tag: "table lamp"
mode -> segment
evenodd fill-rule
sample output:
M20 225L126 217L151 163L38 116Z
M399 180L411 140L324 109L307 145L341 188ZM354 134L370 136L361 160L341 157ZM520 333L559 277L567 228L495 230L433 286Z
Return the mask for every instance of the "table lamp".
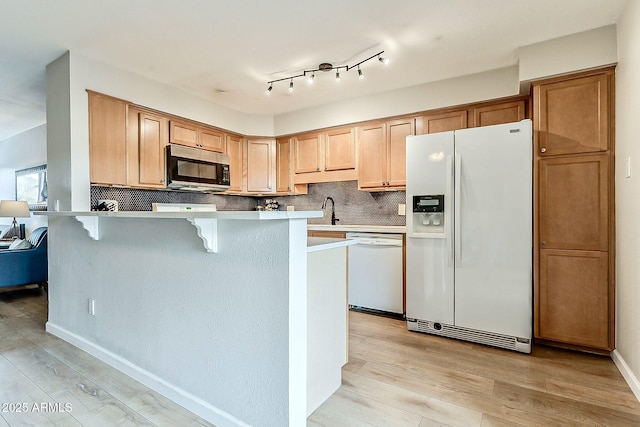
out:
M25 217L30 217L30 213L28 203L25 201L2 200L0 203L0 217L13 217L12 228L14 230L12 235L19 236L19 228L16 219L18 217L24 218Z

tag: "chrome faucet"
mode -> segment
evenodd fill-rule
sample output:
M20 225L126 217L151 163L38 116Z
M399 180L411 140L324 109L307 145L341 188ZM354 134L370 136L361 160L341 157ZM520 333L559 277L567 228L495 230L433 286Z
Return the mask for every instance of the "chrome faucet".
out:
M326 197L324 201L323 202L322 207L323 211L326 207L327 201L331 201L331 225L336 225L336 221L339 221L339 219L336 219L335 214L335 205L334 201L332 197Z

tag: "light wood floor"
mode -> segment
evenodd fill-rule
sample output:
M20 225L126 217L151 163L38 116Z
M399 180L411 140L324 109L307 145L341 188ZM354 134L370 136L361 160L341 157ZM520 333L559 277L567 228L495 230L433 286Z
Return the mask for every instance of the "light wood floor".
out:
M511 426L524 425L547 426L640 426L640 405L609 358L536 346L531 356L429 335L408 332L404 322L362 313L350 312L350 361L343 369L343 386L308 419L308 426L338 427L343 426ZM0 426L210 426L210 424L89 355L43 331L48 311L46 297L39 289L0 292L0 405L13 403L15 407L0 407ZM52 403L47 412L34 410L33 404ZM27 412L17 412L16 404L27 404ZM70 404L70 411L66 411L65 404Z
M531 355L527 355L435 336L407 331L405 322L361 313L350 312L350 360L343 370L343 386L308 419L308 426L400 426L404 427L451 426L640 426L640 405L610 358L536 346Z

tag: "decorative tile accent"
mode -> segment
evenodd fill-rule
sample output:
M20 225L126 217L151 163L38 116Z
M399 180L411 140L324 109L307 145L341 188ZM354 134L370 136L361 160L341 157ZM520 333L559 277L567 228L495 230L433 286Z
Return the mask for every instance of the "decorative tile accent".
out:
M230 196L226 196L203 193L195 193L174 191L152 190L91 186L91 209L95 209L97 205L97 200L106 199L110 199L118 201L120 211L152 211L152 202L163 203L215 203L217 210L254 210L256 206L256 200L250 197Z
M230 210L255 210L258 205L265 206L265 199L274 199L280 204L280 210L286 210L286 206L294 206L296 211L311 210L320 210L324 199L329 196L334 198L336 217L341 225L375 225L402 226L406 224L405 217L397 214L398 204L405 203L405 191L366 192L357 190L357 181L344 181L327 183L309 184L309 190L307 195L276 197L272 196L260 197L225 195L156 190L149 190L91 186L91 208L96 209L98 199L107 199L118 200L120 211L152 211L152 202L167 203L215 203L219 211ZM308 219L309 224L330 224L330 207L327 206L324 217Z

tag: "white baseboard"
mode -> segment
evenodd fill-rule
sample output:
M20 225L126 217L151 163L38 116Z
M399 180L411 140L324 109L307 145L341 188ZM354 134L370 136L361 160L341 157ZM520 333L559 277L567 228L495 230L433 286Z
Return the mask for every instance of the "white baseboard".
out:
M64 340L97 358L171 400L181 406L217 426L224 427L249 427L249 425L236 418L232 415L177 387L121 357L114 353L54 324L46 322L46 331Z
M636 398L640 401L640 382L617 350L613 350L611 353L611 357L626 381L630 387Z

